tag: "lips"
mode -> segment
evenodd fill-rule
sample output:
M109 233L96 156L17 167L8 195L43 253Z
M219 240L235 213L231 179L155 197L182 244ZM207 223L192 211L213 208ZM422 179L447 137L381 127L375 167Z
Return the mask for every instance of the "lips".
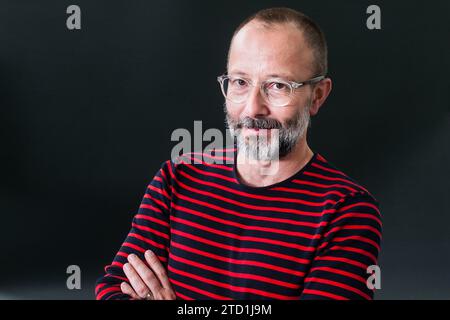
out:
M244 130L244 132L251 133L263 134L265 133L270 134L270 133L272 129L267 129L253 128L249 128L245 127Z

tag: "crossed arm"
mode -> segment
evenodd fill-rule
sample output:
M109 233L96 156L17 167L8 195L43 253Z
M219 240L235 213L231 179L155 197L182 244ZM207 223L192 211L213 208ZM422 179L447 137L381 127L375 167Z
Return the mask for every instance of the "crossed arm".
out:
M105 268L106 274L96 282L96 299L145 299L168 300L177 298L168 277L167 270L170 241L170 227L168 211L171 195L170 191L171 167L166 164L158 173L148 187L138 212L133 219L132 228L112 263ZM308 274L306 275L300 299L371 299L374 293L366 286L367 266L376 264L381 240L381 218L377 206L368 195L357 195L344 200L340 208L332 217Z

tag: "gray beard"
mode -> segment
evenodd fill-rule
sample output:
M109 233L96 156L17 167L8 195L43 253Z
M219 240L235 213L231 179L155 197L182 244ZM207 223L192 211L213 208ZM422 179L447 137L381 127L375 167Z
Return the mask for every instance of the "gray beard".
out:
M307 129L310 125L310 115L309 111L311 104L311 98L305 107L300 110L293 118L288 120L283 126L279 121L272 119L264 119L260 118L254 119L247 117L241 120L235 120L230 117L225 105L226 123L232 137L236 139L236 144L239 152L243 152L246 159L268 161L275 161L288 155L293 150L297 143L306 133ZM242 128L272 129L270 137L265 134L265 130L260 131L261 134L244 137L241 132Z

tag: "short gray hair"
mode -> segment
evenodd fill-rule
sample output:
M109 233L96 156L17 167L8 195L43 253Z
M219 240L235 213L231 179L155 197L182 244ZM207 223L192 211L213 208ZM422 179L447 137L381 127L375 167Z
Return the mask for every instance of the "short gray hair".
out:
M318 25L310 18L301 12L289 8L279 7L275 8L264 9L259 11L245 19L235 30L232 39L233 39L238 32L246 25L253 20L260 22L268 26L275 24L294 23L304 34L308 46L312 49L314 58L314 67L313 65L314 76L326 75L328 71L327 44L324 34Z

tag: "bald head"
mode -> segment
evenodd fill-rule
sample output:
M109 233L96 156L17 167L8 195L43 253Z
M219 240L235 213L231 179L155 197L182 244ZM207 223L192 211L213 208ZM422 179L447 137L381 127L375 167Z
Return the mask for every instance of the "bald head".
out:
M249 40L249 28L253 29L258 28L260 34L275 32L289 32L289 35L283 38L279 37L285 43L273 43L274 46L277 45L282 49L292 46L299 50L302 54L306 47L311 51L312 58L310 62L310 68L314 76L322 75L326 75L328 70L327 55L327 47L324 35L316 23L304 14L289 8L271 8L262 10L244 20L236 29L233 35L228 56L228 63L230 58L232 48L237 36L239 35L239 41L245 40ZM241 31L245 31L243 37ZM252 32L252 37L256 34ZM266 39L269 41L275 39ZM294 30L298 30L297 34Z
M314 76L316 71L314 65L314 55L312 50L308 45L305 39L304 32L300 30L292 23L286 23L273 25L269 27L257 20L253 20L245 25L237 32L232 41L229 52L228 69L229 73L243 72L249 74L260 74L264 73L264 76L276 76L297 81L301 81L306 77L310 77Z

